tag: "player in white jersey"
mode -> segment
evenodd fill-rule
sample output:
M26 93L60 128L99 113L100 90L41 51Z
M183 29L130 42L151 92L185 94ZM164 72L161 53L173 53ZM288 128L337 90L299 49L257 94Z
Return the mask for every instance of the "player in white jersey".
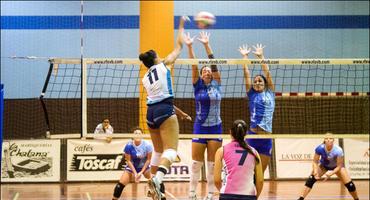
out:
M215 158L215 163L214 178L216 187L220 190L220 200L256 200L259 196L262 190L263 184L263 173L259 155L257 151L246 143L244 139L249 126L242 120L235 120L233 126L230 130L230 134L232 138L232 141L217 150ZM225 177L220 177L223 171Z
M142 81L147 93L147 123L154 148L151 164L152 165L158 166L157 172L148 182L150 192L154 200L159 200L164 196L160 190L160 186L166 173L168 173L171 165L177 158L177 152L179 128L178 121L173 103L172 79L171 78L170 69L166 66L172 66L182 50L183 42L184 22L189 18L185 17L181 17L179 25L175 48L167 57L161 60L153 49L139 55L139 58L148 69L143 78Z
M308 194L311 190L314 184L317 180L321 180L325 181L335 174L339 177L341 181L349 191L354 200L359 200L356 189L355 185L352 181L347 171L344 166L344 156L342 148L339 146L334 144L334 139L331 133L327 133L323 143L316 147L312 165L313 168L312 173L306 181L305 186L298 200L303 200Z
M262 70L264 73L264 75L260 74L255 76L252 83L250 72L247 65L246 63L243 67L247 94L249 102L250 120L250 126L247 134L271 134L272 130L273 114L275 106L275 96L274 92L275 88L269 68L267 64L262 64ZM271 156L272 144L272 139L247 139L247 143L251 146L257 150L260 155L263 169L265 171L270 161ZM264 59L263 48L262 44L257 44L254 48L253 54L259 59ZM249 54L252 50L246 45L241 46L238 51L243 55L243 58L247 59Z

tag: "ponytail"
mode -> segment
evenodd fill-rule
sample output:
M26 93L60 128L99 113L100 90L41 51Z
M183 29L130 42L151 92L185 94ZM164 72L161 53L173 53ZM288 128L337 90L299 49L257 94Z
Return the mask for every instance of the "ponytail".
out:
M231 130L231 133L233 137L243 149L247 150L248 153L252 154L255 158L256 163L259 163L260 161L256 154L254 152L249 145L245 142L244 138L246 134L247 128L247 127L246 123L242 120L235 120L233 126Z

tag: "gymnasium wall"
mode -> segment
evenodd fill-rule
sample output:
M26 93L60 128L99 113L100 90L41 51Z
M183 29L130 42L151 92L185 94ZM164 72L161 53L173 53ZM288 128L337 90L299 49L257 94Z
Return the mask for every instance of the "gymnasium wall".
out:
M80 1L1 1L1 81L5 88L4 136L8 138L43 137L46 128L40 104L37 99L41 92L49 66L48 57L79 58L81 54L80 43L81 33L84 40L84 58L137 58L139 51L139 1L84 1L84 18L83 33L80 29ZM213 28L208 30L211 34L211 44L217 58L240 58L238 47L242 44L251 44L262 43L266 45L265 54L267 58L369 58L369 1L363 1L254 1L210 1L200 2L174 1L175 28L178 23L178 16L185 15L192 16L199 11L206 10L216 15L217 23ZM342 133L354 133L369 132L369 96L362 98L337 98L328 102L324 100L313 101L308 98L277 100L276 115L274 119L274 133L320 133L330 129ZM325 88L319 86L295 87L296 80L285 82L282 78L273 80L286 86L277 85L277 92L328 92L369 92L369 70L358 71L350 69L346 75L350 77L363 77L350 84L355 87L348 87L349 82L340 78L333 82L333 87ZM127 98L121 101L112 100L90 101L89 106L98 104L113 111L122 110L110 115L111 121L115 122L116 132L126 132L138 122L138 111L131 108L138 108L137 101L139 94L130 92L121 96ZM59 106L50 107L51 111L61 114L52 121L54 128L60 132L70 133L80 132L80 113L79 99L60 99L64 106L72 109L72 115ZM225 128L237 116L247 119L248 112L243 88L236 94L225 94L222 111ZM183 93L177 94L179 106L194 116L191 84L189 83ZM279 70L271 66L273 76L291 74L295 76L301 75L302 71ZM101 116L88 115L88 131L92 132L96 124L101 120ZM206 58L205 52L200 42L195 42L194 47L197 58ZM232 79L237 71L225 71L221 68L224 83ZM10 56L36 56L44 59L33 60L11 59ZM198 34L200 30L192 24L187 24L185 28L193 35ZM181 132L189 133L192 127L191 123L182 123ZM289 116L298 112L307 117L300 121ZM333 81L324 77L317 80L316 84ZM311 74L321 74L318 69L310 68ZM228 89L232 86L224 86L224 91L233 91L238 88ZM187 58L186 46L180 57ZM351 124L357 128L348 130L346 124ZM326 104L330 107L332 113L327 114ZM311 110L307 105L318 106L315 110ZM331 123L336 122L322 127L323 122ZM175 77L184 71L177 70ZM175 79L175 84L185 80ZM235 97L235 103L230 99L225 97ZM227 113L238 113L231 117ZM238 82L239 88L242 83Z
M261 43L266 44L265 55L269 58L363 58L369 56L369 1L287 1L281 2L249 1L245 2L237 1L211 1L197 2L175 1L174 16L187 15L192 16L199 11L204 10L209 11L216 15L218 21L215 28L207 30L211 33L211 44L217 57L228 58L240 58L237 48L244 43L252 44ZM58 57L80 58L80 1L1 1L1 81L5 86L5 99L14 99L31 98L39 96L48 68L47 60L13 60L5 57L18 56ZM115 57L136 58L139 52L139 1L120 2L116 1L84 1L85 24L83 33L85 57ZM200 44L196 42L194 46L197 57L204 58L205 54ZM198 34L199 30L190 24L186 28L192 34ZM356 88L362 92L370 91L368 87ZM186 51L181 55L182 59L187 57Z

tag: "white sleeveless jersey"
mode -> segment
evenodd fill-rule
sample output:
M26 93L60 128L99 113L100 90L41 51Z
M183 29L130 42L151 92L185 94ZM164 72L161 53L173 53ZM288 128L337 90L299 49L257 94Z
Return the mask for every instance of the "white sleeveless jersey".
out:
M145 74L142 80L143 85L145 88L147 92L147 105L149 105L160 102L165 99L172 97L173 97L172 85L172 81L170 71L164 64L165 63L160 63L152 66Z

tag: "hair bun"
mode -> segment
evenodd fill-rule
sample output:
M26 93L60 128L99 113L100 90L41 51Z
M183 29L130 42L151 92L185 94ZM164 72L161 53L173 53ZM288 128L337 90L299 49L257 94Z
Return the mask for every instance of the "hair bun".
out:
M145 59L146 55L146 53L141 53L139 56L139 60L142 61Z

